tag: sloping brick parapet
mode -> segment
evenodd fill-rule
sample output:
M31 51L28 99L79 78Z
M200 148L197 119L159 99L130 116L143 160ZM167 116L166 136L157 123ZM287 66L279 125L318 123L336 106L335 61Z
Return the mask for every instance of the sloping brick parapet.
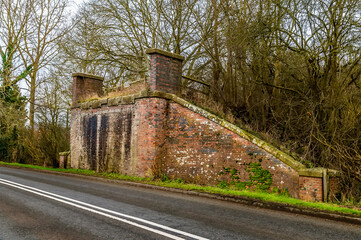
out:
M150 88L136 94L92 101L86 101L76 105L72 108L71 133L71 164L73 168L81 168L120 173L130 175L154 177L164 175L173 179L181 179L193 183L217 185L222 178L220 174L224 168L237 169L239 180L244 181L249 181L248 163L255 162L272 174L272 187L287 191L294 197L310 201L318 201L327 200L329 195L335 196L337 189L337 171L321 168L307 168L292 157L246 131L192 104L176 95L178 86L170 84L165 86L166 81L170 81L160 69L167 69L166 65L159 68L160 63L171 65L174 59L179 63L183 60L176 55L157 50L149 50L150 58L164 58L161 62L157 60L151 61L151 69L154 79L150 78ZM177 65L178 70L181 69L181 65ZM168 60L162 63L166 57Z

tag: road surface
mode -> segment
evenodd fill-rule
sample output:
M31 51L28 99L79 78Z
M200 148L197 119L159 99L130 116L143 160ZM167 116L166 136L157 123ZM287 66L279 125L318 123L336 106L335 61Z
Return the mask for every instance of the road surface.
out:
M342 239L361 239L361 227L359 226L305 216L246 206L240 204L188 195L132 186L126 184L101 181L68 176L64 176L19 169L0 167L0 240L30 239L87 239L196 239Z

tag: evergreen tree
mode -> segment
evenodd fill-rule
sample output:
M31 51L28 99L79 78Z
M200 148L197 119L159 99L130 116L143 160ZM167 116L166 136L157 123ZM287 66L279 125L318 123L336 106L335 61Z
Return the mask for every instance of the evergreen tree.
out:
M13 76L13 58L15 51L11 43L4 51L0 49L1 60L0 71L0 81L1 85L0 90L0 160L11 160L15 161L19 160L19 153L22 148L19 144L19 135L22 128L24 130L26 118L25 102L26 98L21 95L18 85L18 82L27 76L31 70L31 66L30 66L17 76Z

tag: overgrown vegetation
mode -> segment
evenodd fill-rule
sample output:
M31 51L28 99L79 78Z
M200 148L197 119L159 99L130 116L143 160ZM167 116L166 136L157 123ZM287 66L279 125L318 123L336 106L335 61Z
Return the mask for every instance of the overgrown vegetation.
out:
M4 49L0 47L1 64L0 65L0 138L0 158L8 160L17 161L21 160L23 156L23 147L22 143L19 139L21 138L21 133L25 128L25 118L26 114L25 107L25 97L21 96L17 83L24 78L25 78L31 69L31 66L17 76L12 75L13 64L15 51L13 42L11 42Z

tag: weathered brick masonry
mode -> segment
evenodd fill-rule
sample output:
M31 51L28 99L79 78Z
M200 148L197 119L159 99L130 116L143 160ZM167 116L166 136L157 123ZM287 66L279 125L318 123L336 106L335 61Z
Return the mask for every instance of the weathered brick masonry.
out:
M171 178L180 178L188 182L204 184L217 184L222 177L218 175L224 166L239 169L240 180L244 181L248 179L248 173L244 170L245 164L254 161L261 163L262 168L269 170L272 174L273 182L272 186L281 189L287 189L292 196L311 201L322 201L326 196L322 189L330 187L330 195L334 195L338 185L335 177L330 179L331 184L324 184L328 178L324 174L324 169L308 169L287 155L241 129L176 96L180 89L182 57L155 49L147 51L151 56L151 66L149 82L150 89L143 91L136 95L79 103L86 96L101 93L100 78L88 75L74 74L73 103L71 127L71 168L93 169L97 171L106 171L141 176L151 176L164 174ZM83 79L86 75L86 84L79 84ZM328 170L332 176L336 176L334 171Z
M321 201L323 197L322 195L323 193L322 189L323 189L322 183L322 178L305 176L300 176L299 179L299 195L302 199L310 201L316 200L317 201Z
M166 99L152 98L144 98L118 106L99 105L95 108L88 109L88 107L76 108L72 109L71 134L71 148L72 160L71 164L72 168L92 169L98 171L104 171L143 176L152 174L154 160L158 158L159 150L164 144L165 137L164 134L166 120L163 116Z
M184 59L182 56L157 49L149 49L145 52L150 55L150 63L151 61L150 70L150 76L148 82L151 90L155 90L162 91L175 94L179 94L181 90L182 63Z
M297 197L299 176L296 170L292 168L261 148L251 142L218 124L176 103L171 102L169 109L167 139L167 147L168 149L165 161L165 173L173 178L180 178L192 182L196 182L204 184L217 184L220 178L219 174L223 169L223 167L229 167L239 169L244 169L246 163L253 161L257 162L262 159L261 163L262 167L269 170L273 175L274 186L280 189L287 189L293 196ZM245 181L249 178L247 171L240 171L240 180Z
M91 97L100 96L102 95L103 91L102 86L103 88L103 78L98 76L95 76L83 73L75 73L71 76L73 76L72 103L76 103L79 101L85 100Z

